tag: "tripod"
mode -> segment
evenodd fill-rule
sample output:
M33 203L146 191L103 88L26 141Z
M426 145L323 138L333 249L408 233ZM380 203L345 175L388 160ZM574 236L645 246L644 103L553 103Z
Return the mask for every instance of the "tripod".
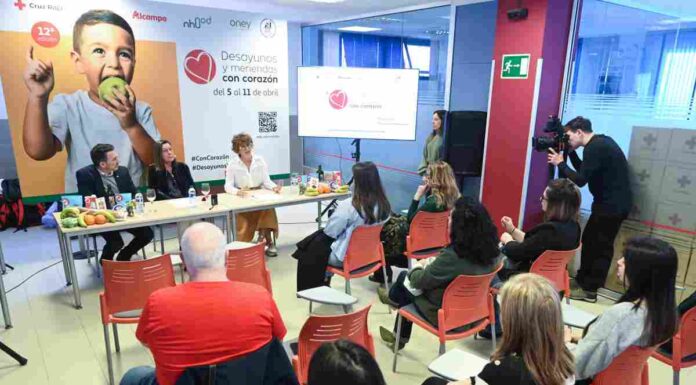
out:
M5 328L8 329L12 328L12 326L4 284L2 274L0 274L0 301L2 306L2 310L5 323L6 324ZM7 354L17 361L19 364L23 366L27 364L28 360L17 353L6 345L0 341L0 349ZM4 271L5 266L1 243L0 245L0 268Z
M360 155L361 157L360 149L361 139L357 138L359 139L354 139L351 143L351 145L355 146L355 151L351 153L351 157L356 163L360 162ZM336 209L337 205L337 199L333 199L327 206L319 215L315 220L316 222L320 224L322 218L326 213L328 211L332 212ZM353 181L353 175L347 183L347 185L352 185Z

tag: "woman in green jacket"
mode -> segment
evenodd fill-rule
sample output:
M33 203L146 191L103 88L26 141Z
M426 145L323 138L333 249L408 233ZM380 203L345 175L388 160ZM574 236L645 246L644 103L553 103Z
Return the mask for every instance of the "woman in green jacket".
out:
M443 142L444 127L443 125L447 111L443 110L438 110L433 113L432 124L433 129L427 138L423 153L423 157L419 165L418 170L419 175L424 176L429 165L441 159L441 149Z
M456 202L449 222L451 244L440 252L432 261L425 259L415 263L411 271L401 273L389 293L389 298L380 297L380 301L402 307L413 303L420 314L433 325L437 326L437 313L441 306L444 293L448 285L459 275L484 275L495 271L499 263L499 256L497 230L484 206L472 197L461 197ZM404 318L401 329L400 350L408 342L413 324ZM393 344L395 339L396 322L393 332L380 326L380 335L385 342ZM410 288L403 284L407 276L410 282ZM422 292L416 296L411 293L414 289Z
M404 254L405 248L405 243L410 223L419 211L432 212L440 212L451 210L460 195L452 169L448 163L439 160L429 165L423 178L424 183L418 186L408 211L406 217L393 216L383 229L381 238L384 244L385 258L387 265L386 269L388 277L388 283L392 281L391 265L407 267L408 263ZM384 283L383 272L380 270L368 278L373 282ZM420 201L425 195L425 200L421 206Z

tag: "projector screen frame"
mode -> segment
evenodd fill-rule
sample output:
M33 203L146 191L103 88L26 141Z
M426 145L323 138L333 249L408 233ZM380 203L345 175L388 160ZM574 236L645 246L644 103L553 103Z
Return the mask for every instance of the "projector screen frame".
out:
M419 106L418 99L420 88L420 69L396 68L383 68L361 67L349 67L327 66L296 66L297 86L296 92L297 100L298 123L297 127L298 137L303 138L315 138L338 139L346 139L350 140L361 139L370 140L399 141L417 141L418 118ZM307 68L322 68L320 67L339 68L364 69L392 71L394 70L401 71L412 71L418 74L416 88L416 103L413 120L414 122L413 134L412 139L373 138L373 137L340 136L300 135L300 106L301 102L300 93L300 70Z

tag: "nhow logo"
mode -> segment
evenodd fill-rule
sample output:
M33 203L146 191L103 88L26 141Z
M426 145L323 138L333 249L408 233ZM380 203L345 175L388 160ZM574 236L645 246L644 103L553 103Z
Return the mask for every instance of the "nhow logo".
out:
M190 28L199 29L204 25L211 25L212 23L212 16L210 16L206 18L204 17L195 17L194 19L190 19L187 21L183 22L183 27L186 28Z

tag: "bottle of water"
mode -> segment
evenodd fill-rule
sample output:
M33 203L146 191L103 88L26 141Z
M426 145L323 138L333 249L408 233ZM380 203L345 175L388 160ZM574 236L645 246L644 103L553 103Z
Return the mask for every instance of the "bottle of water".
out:
M144 199L142 194L138 192L135 196L136 205L136 209L135 210L137 214L144 214Z
M196 190L193 188L195 187L190 187L188 191L189 204L193 207L196 203Z

